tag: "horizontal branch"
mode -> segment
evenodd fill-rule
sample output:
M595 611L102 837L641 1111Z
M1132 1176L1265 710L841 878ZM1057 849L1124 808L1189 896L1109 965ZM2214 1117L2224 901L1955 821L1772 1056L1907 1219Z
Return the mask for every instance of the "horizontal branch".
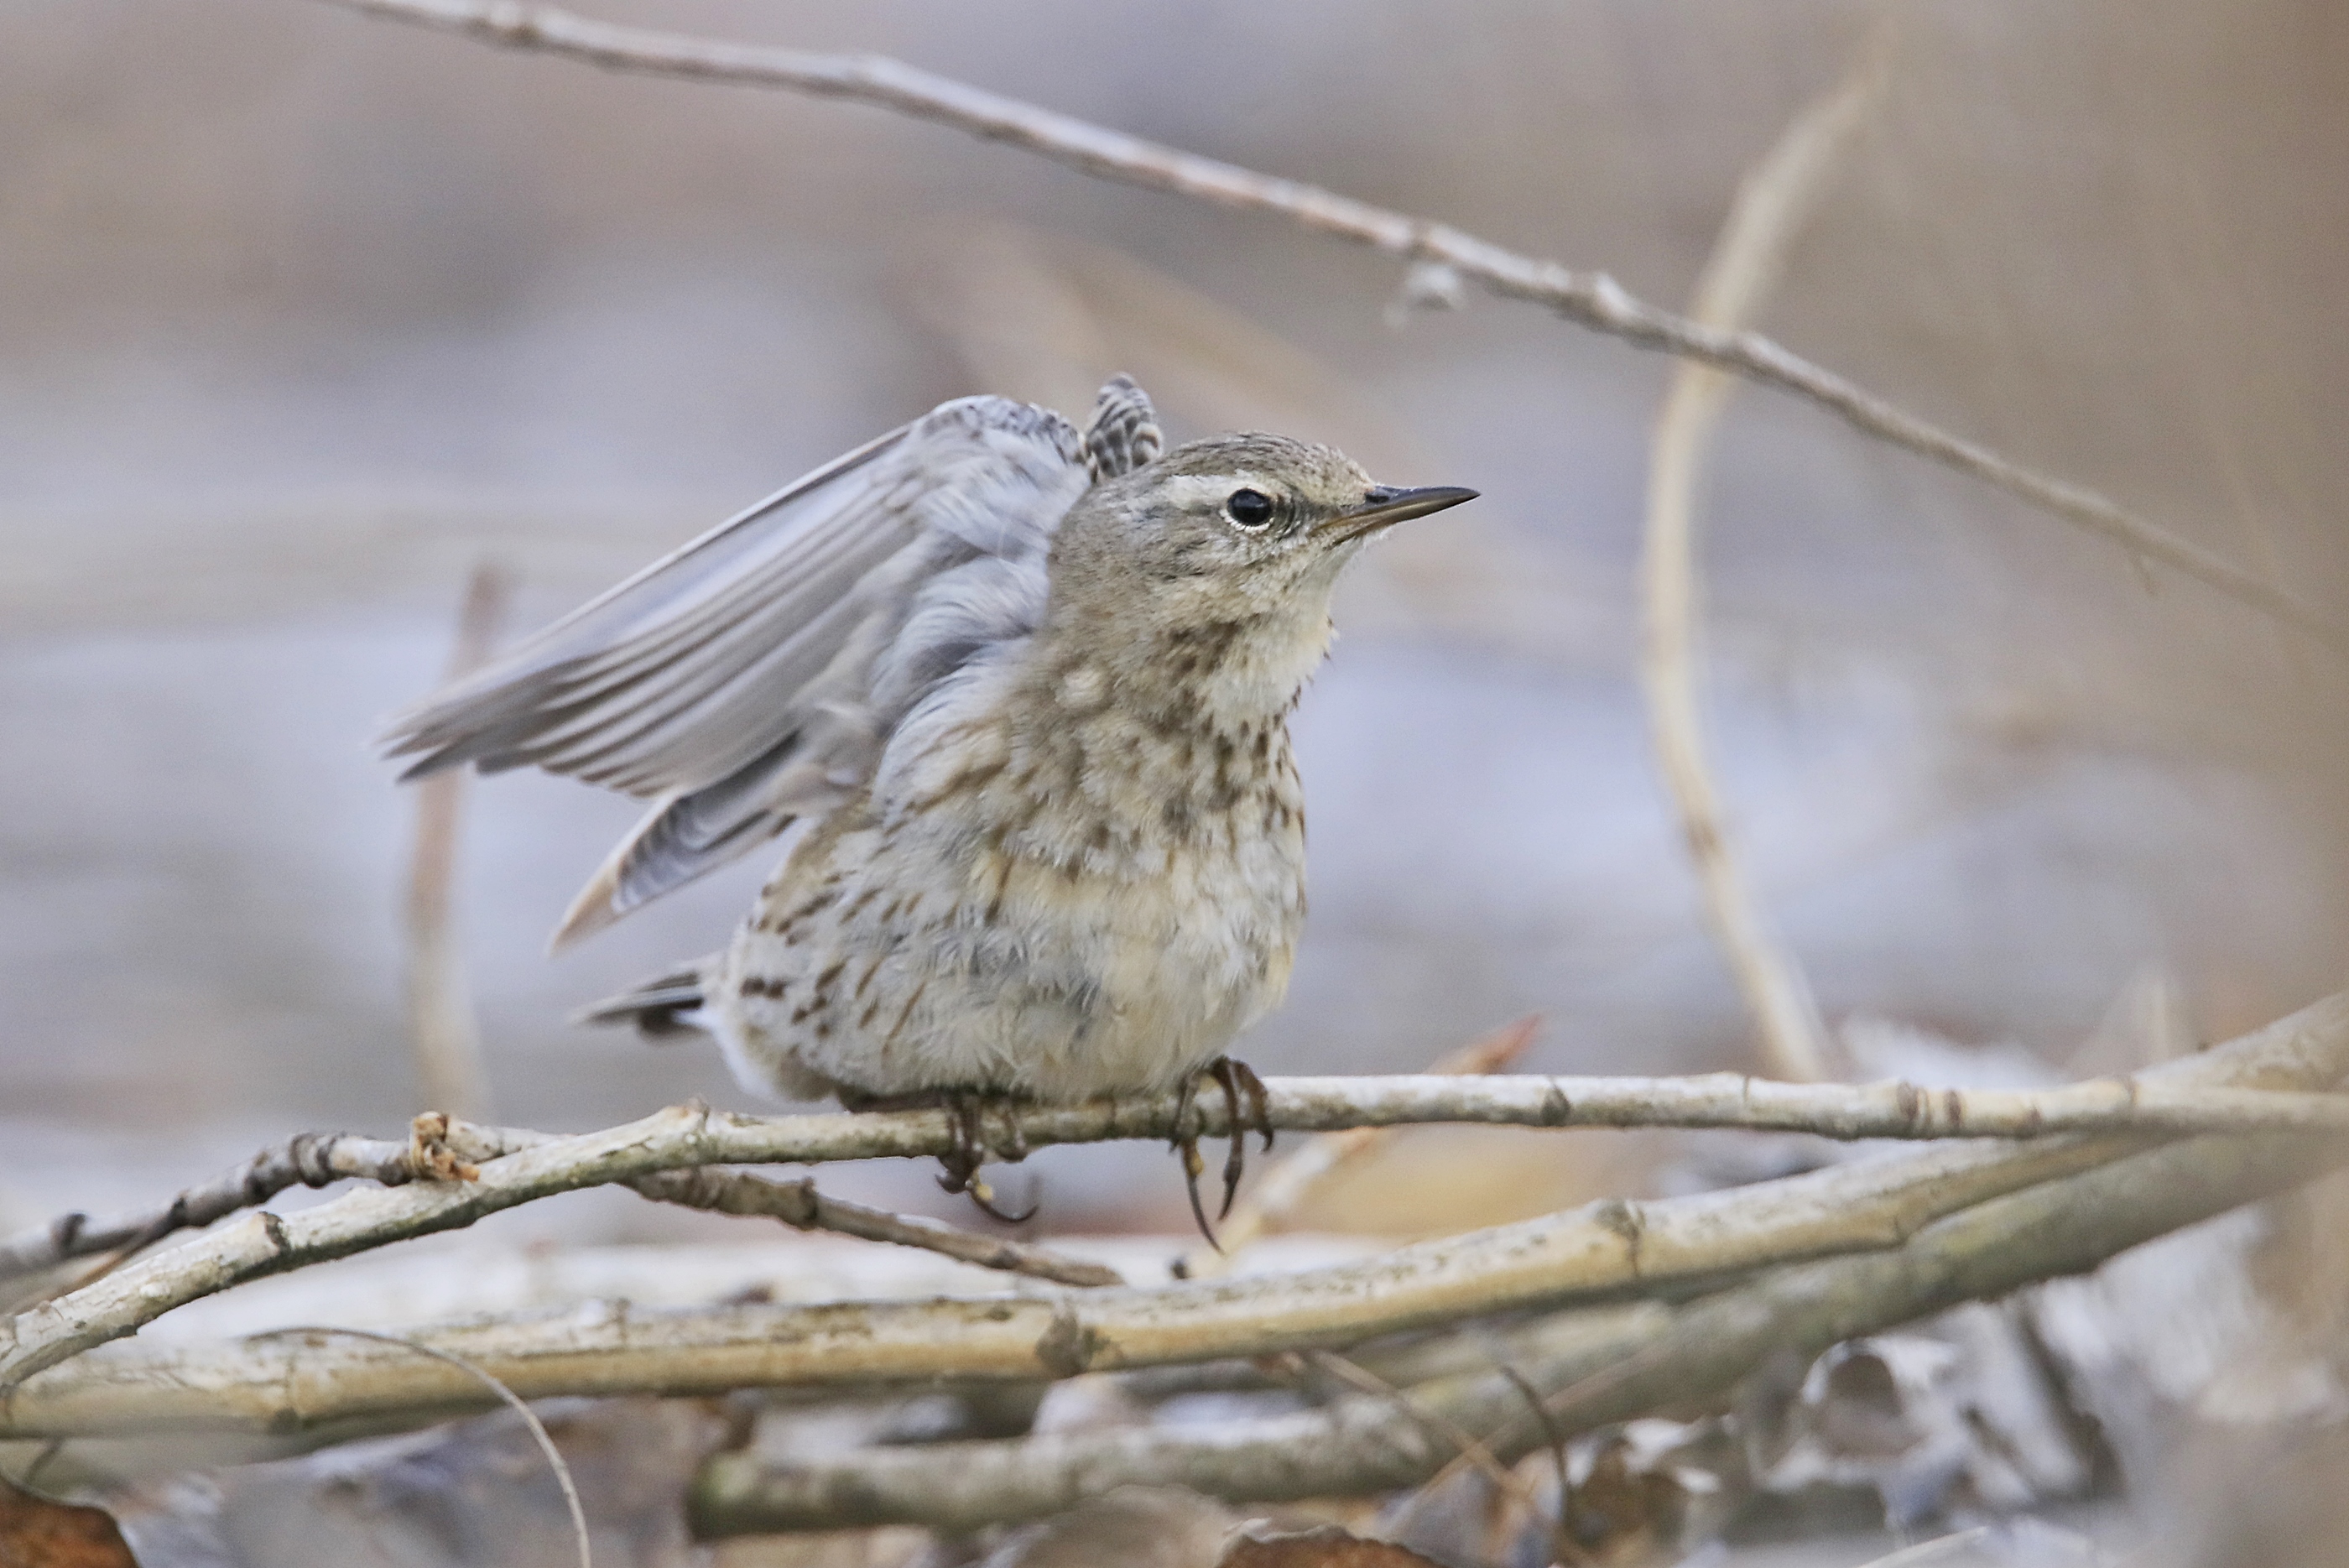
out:
M1633 297L1609 276L1527 256L1457 230L1312 186L1190 153L935 75L884 57L836 55L731 43L601 23L547 7L485 0L332 0L353 10L622 71L772 88L866 103L1025 151L1093 176L1266 214L1458 275L1498 296L1539 304L1589 329L1710 365L1811 400L1864 432L1940 462L2301 628L2335 650L2349 652L2349 631L2277 585L2138 516L2095 491L2026 469L1985 446L1947 431L1755 333L1704 326Z
M1028 1378L1331 1346L1464 1317L1692 1282L1808 1258L1898 1246L1923 1226L1992 1198L2118 1158L2139 1145L2112 1137L1935 1147L1724 1191L1643 1203L1610 1200L1541 1219L1406 1248L1367 1261L1294 1274L1053 1295L649 1312L617 1308L588 1321L574 1314L421 1331L416 1337L481 1365L524 1395L711 1392L748 1386L860 1384L937 1377ZM194 1426L272 1428L465 1405L479 1396L447 1371L351 1347L243 1346L187 1351L128 1347L26 1381L0 1398L0 1433L33 1435ZM666 1112L634 1127L530 1150L482 1166L479 1181L365 1194L277 1220L276 1258L340 1256L403 1203L501 1205L558 1179L557 1155L617 1171L701 1139L718 1158L740 1158L713 1118ZM2153 1070L2139 1081L2147 1090L2215 1096L2256 1084L2282 1089L2333 1084L2349 1069L2349 994L2340 994L2231 1044ZM10 1354L20 1377L119 1332L150 1285L167 1295L250 1259L199 1249L181 1263L132 1279L137 1264L85 1291L76 1318L28 1323ZM844 1123L910 1137L920 1115L781 1118L746 1125L764 1131L803 1121L811 1140L845 1138ZM437 1229L464 1221L456 1207L425 1210Z
M1989 1146L1943 1147L1904 1159L1848 1164L1727 1191L1634 1204L1618 1199L1308 1272L1040 1295L657 1310L616 1306L585 1320L574 1311L417 1330L408 1336L479 1365L524 1397L624 1393L712 1394L744 1386L860 1385L937 1378L1026 1379L1329 1346L1480 1314L1544 1305L1831 1253L1894 1245L1926 1222L1991 1196L2113 1157L2126 1143L2049 1139L2013 1152ZM303 1346L290 1338L207 1352L129 1346L36 1376L0 1394L0 1432L12 1436L213 1426L274 1428L478 1404L473 1385L450 1371L357 1345ZM98 1298L52 1328L36 1308L11 1359L33 1372L57 1365L151 1304L124 1270L76 1295ZM347 1225L299 1231L307 1212L277 1220L276 1258L322 1259L347 1251ZM201 1268L246 1264L251 1253L216 1249L190 1262ZM142 1282L173 1291L197 1272L191 1267ZM402 1199L413 1189L355 1197Z
M352 1178L396 1187L420 1179L475 1179L480 1164L557 1140L555 1136L524 1129L488 1127L429 1112L419 1117L409 1141L396 1142L347 1134L304 1133L176 1196L163 1206L98 1220L77 1211L0 1242L0 1282L46 1271L75 1259L138 1251L180 1231L202 1228L244 1208L261 1206L295 1185L320 1188ZM1030 1244L964 1231L936 1220L908 1216L823 1196L810 1179L779 1180L737 1170L706 1168L642 1177L626 1183L647 1199L702 1210L776 1219L802 1231L825 1231L865 1240L919 1248L977 1265L1078 1286L1100 1286L1123 1282L1115 1270Z
M77 1259L140 1250L179 1231L202 1228L244 1209L260 1206L295 1185L319 1189L350 1178L398 1185L411 1179L410 1145L345 1133L303 1133L181 1193L161 1206L102 1219L77 1210L0 1241L0 1282L40 1272Z
M939 1154L952 1147L957 1134L943 1111L747 1118L693 1106L672 1108L618 1128L571 1137L489 1128L479 1136L528 1144L469 1169L470 1178L354 1193L286 1217L261 1211L194 1241L137 1260L97 1281L0 1323L0 1388L143 1325L176 1307L246 1281L471 1223L492 1212L568 1189L620 1183L681 1168ZM1732 1127L1813 1131L1838 1137L2008 1137L2064 1132L2178 1133L2253 1129L2321 1130L2349 1126L2349 1097L2226 1088L2179 1071L2186 1064L2138 1076L2034 1091L1928 1091L1902 1083L1861 1086L1785 1084L1727 1074L1684 1079L1499 1077L1303 1078L1273 1081L1267 1098L1272 1126L1317 1131L1422 1122L1469 1122L1541 1127ZM1176 1098L1002 1108L985 1133L1016 1154L1034 1146L1123 1137L1167 1138L1176 1128ZM1214 1136L1230 1130L1222 1106L1194 1106L1192 1127Z
M2292 1185L2349 1156L2340 1140L2221 1138L2178 1144L1996 1199L1929 1226L1897 1249L1787 1267L1677 1307L1654 1302L1537 1322L1488 1336L1485 1370L1420 1383L1409 1394L1426 1421L1398 1421L1391 1398L1345 1397L1317 1410L1199 1429L1160 1428L908 1448L873 1447L832 1459L787 1463L744 1452L718 1456L706 1466L688 1501L697 1532L702 1536L907 1523L956 1532L1049 1515L1120 1485L1180 1486L1242 1503L1361 1495L1421 1484L1457 1456L1463 1430L1508 1463L1543 1443L1673 1406L1718 1399L1775 1354L1813 1357L1833 1344L2054 1277L2088 1271L2125 1249ZM1526 1386L1543 1395L1550 1426L1539 1427L1525 1404Z

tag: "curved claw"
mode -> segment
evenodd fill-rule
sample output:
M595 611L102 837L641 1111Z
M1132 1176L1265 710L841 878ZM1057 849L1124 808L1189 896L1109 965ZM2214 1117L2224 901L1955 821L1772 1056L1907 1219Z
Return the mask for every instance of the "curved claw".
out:
M966 1189L966 1194L982 1212L1001 1222L1016 1225L1023 1224L1033 1219L1040 1209L1040 1201L1033 1202L1025 1210L1015 1213L1006 1211L996 1205L992 1187L982 1180L974 1179Z
M1229 1216L1245 1168L1245 1140L1247 1130L1261 1132L1264 1150L1269 1153L1274 1144L1274 1131L1269 1119L1268 1096L1261 1078L1246 1064L1226 1056L1218 1058L1207 1070L1224 1090L1229 1132L1229 1148L1223 1174L1225 1188L1221 1218Z
M1274 1148L1276 1134L1270 1120L1268 1089L1262 1079L1245 1063L1231 1060L1230 1066L1239 1080L1242 1093L1247 1102L1249 1126L1262 1135L1262 1151L1268 1153Z
M1040 1204L1032 1204L1021 1213L1009 1213L996 1206L994 1189L978 1174L988 1157L981 1123L987 1098L977 1095L949 1096L945 1104L953 1133L953 1148L938 1158L943 1169L936 1179L943 1190L968 1195L978 1208L990 1217L1009 1224L1025 1223L1038 1213ZM1013 1158L1025 1156L1024 1145Z
M1179 1152L1185 1171L1187 1196L1196 1227L1210 1247L1220 1254L1223 1251L1206 1213L1199 1189L1199 1178L1205 1168L1198 1147L1198 1133L1191 1127L1197 1096L1198 1086L1196 1075L1185 1079L1179 1090L1170 1148Z
M1218 1059L1208 1070L1222 1089L1226 1111L1228 1133L1227 1152L1222 1173L1223 1193L1217 1220L1227 1219L1236 1199L1237 1188L1245 1173L1246 1128L1242 1117L1241 1092L1238 1071L1247 1071L1226 1057Z

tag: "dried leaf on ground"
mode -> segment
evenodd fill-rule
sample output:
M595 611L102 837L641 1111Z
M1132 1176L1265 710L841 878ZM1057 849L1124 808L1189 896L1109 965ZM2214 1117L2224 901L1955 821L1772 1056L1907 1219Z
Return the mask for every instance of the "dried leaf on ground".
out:
M1225 1504L1183 1489L1124 1487L1081 1504L1050 1521L1016 1533L986 1560L986 1568L1216 1568L1237 1519Z
M112 1517L101 1509L57 1502L22 1491L0 1481L0 1568L139 1568Z
M1216 1568L1444 1568L1434 1560L1392 1542L1361 1538L1335 1526L1323 1526L1301 1532L1279 1534L1244 1532L1233 1540Z

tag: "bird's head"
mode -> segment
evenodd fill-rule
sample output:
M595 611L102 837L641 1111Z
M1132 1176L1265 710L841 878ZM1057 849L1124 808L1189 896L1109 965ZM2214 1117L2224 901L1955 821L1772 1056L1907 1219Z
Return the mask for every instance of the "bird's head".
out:
M1092 609L1116 608L1143 620L1173 623L1325 612L1328 589L1363 542L1393 525L1475 498L1476 491L1454 487L1402 489L1375 483L1361 466L1332 448L1272 434L1249 432L1194 441L1088 493L1061 524L1054 549L1053 583L1082 587Z
M1330 596L1341 569L1367 540L1393 525L1473 499L1477 492L1455 487L1402 489L1375 483L1361 466L1329 446L1252 431L1192 442L1088 492L1062 520L1052 548L1050 622L1077 634L1089 648L1122 647L1133 676L1143 676L1153 659L1185 680L1216 673L1236 702L1285 705L1326 651L1330 637Z

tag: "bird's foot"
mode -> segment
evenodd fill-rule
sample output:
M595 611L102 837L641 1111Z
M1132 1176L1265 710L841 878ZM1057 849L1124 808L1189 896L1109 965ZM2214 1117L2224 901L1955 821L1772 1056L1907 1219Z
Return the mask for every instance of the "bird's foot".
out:
M1275 1134L1270 1123L1267 1090L1261 1079L1248 1064L1225 1055L1216 1059L1206 1070L1224 1090L1229 1130L1227 1154L1223 1172L1224 1192L1218 1220L1228 1218L1245 1169L1245 1144L1247 1131L1260 1131L1266 1153L1273 1148Z
M1245 1140L1248 1130L1260 1131L1268 1152L1275 1142L1265 1086L1257 1074L1245 1064L1225 1055L1209 1064L1203 1075L1186 1078L1179 1093L1172 1147L1180 1152L1184 1164L1187 1194L1196 1225L1212 1248L1222 1250L1205 1210L1198 1183L1206 1165L1198 1147L1199 1131L1193 1126L1201 1075L1214 1079L1225 1095L1229 1147L1223 1169L1223 1195L1216 1220L1229 1218L1245 1169Z
M1036 1204L1019 1213L1008 1212L997 1206L993 1189L978 1173L992 1153L986 1140L982 1118L989 1106L999 1107L1008 1103L1008 1097L971 1092L949 1092L938 1097L947 1116L953 1139L951 1147L938 1158L943 1169L937 1179L944 1191L967 1194L984 1213L1005 1223L1020 1224L1031 1220L1038 1210ZM1022 1158L1028 1150L1015 1131L1012 1158Z

